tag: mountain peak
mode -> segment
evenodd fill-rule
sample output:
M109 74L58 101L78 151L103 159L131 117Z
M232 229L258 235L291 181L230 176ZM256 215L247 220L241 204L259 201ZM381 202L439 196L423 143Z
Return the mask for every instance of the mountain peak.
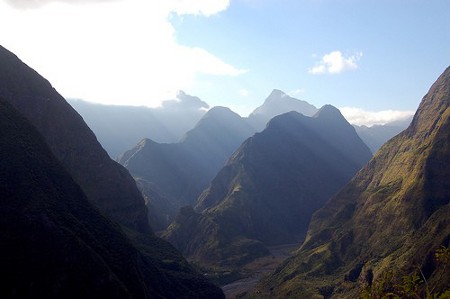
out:
M204 117L211 116L215 116L232 115L238 115L230 109L231 108L220 106L216 106L214 107L213 107L209 110L206 113Z
M367 283L378 286L388 272L399 278L405 274L409 275L419 270L430 283L426 285L426 289L443 290L448 289L450 275L444 279L438 267L434 266L431 258L440 246L448 247L450 232L449 218L450 180L450 169L444 166L450 164L450 68L447 68L430 89L423 99L411 125L407 130L393 138L378 150L373 158L351 181L329 200L326 205L315 213L311 220L306 240L293 258L275 273L264 283L276 297L309 289L304 297L314 297L313 293L317 291L316 281L321 281L323 289L331 287L330 298L351 298L356 297L353 291ZM349 279L352 273L356 273L353 278ZM365 282L364 277L372 277Z
M312 116L318 111L316 107L308 103L308 102L291 97L282 91L275 88L265 100L264 104L255 109L248 117L250 124L258 130L262 130L265 126L269 120L278 115L283 114L287 112L294 111L298 112L306 116Z
M327 104L327 105L322 106L319 110L313 117L315 118L322 119L328 121L335 121L339 120L339 121L343 120L347 122L344 117L341 113L339 109L331 105Z
M425 135L433 130L437 123L437 117L440 117L450 105L450 67L448 67L439 77L422 100L416 113L407 131L409 135L421 132Z
M265 102L269 102L278 100L283 98L289 95L287 95L287 94L282 91L278 89L273 89L273 90L269 96L267 97Z

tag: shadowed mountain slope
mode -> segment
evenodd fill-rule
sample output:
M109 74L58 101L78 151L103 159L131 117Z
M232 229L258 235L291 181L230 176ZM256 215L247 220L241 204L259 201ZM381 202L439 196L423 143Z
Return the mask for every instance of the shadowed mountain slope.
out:
M148 224L147 211L144 201L134 181L125 168L110 159L82 119L51 86L47 81L20 61L15 55L0 47L0 97L7 116L0 118L5 129L1 129L2 145L2 178L0 182L2 206L3 241L1 248L8 252L2 255L2 260L13 272L15 276L11 278L8 297L13 297L21 290L15 287L25 277L34 283L20 288L32 292L17 297L32 297L41 283L57 289L39 291L56 293L67 285L69 290L73 290L73 297L125 297L146 298L155 296L176 298L185 297L223 297L221 291L207 282L203 277L195 272L171 245L153 235ZM17 113L27 122L26 126L36 129L43 141L35 141L35 131L30 131L31 141L21 142L22 136L26 141L29 133L21 131L21 123L15 124ZM83 286L90 290L99 287L105 296L84 296ZM44 142L58 163L51 160L38 143L36 153L33 142ZM9 133L19 127L18 137ZM106 221L99 213L111 219ZM90 203L88 208L85 203L86 198ZM119 231L124 230L128 239ZM55 297L66 297L65 293ZM87 276L84 284L83 274ZM79 290L74 289L75 284Z
M32 125L7 102L0 98L0 195L0 266L4 274L0 283L0 297L6 298L222 298L221 290L211 285L202 277L194 272L184 260L167 244L160 240L151 241L158 243L159 254L153 254L143 246L139 252L121 231L120 227L103 216L90 203L80 188L53 155L42 137ZM155 237L147 236L145 240L150 241Z
M335 196L324 207L314 214L306 240L295 257L289 260L266 280L262 288L269 297L283 297L287 296L308 297L319 295L336 298L357 298L364 287L379 288L385 275L391 271L398 277L420 272L426 280L429 290L442 291L450 285L450 271L442 272L439 268L433 254L441 245L450 246L450 138L450 67L437 80L423 99L409 127L383 146L369 163Z
M196 208L198 212L182 213L166 231L164 237L173 244L188 257L198 262L232 264L246 262L267 253L263 245L270 245L299 242L303 240L312 213L323 205L328 198L342 187L371 157L370 151L358 137L353 127L345 120L337 109L331 106L325 106L313 117L306 117L294 111L278 116L271 120L265 130L246 140L230 159L199 198ZM254 254L245 254L249 247L253 248Z
M216 173L225 163L228 158L244 140L253 134L254 130L238 115L227 108L215 107L206 113L193 129L189 131L180 143L162 144L146 139L140 142L137 146L120 157L119 162L127 168L134 177L142 179L154 185L162 196L167 198L174 207L178 208L185 205L193 205L198 196L207 186Z
M147 234L151 231L147 219L147 211L142 197L133 179L125 168L110 159L105 151L98 142L95 136L80 116L50 84L50 83L22 62L13 54L0 46L0 96L10 103L36 127L49 146L52 152L68 171L87 196L90 201L104 213L121 224Z

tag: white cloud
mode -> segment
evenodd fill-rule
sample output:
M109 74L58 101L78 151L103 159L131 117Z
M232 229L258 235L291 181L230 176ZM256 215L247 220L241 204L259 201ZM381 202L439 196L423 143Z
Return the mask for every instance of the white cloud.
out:
M115 1L117 1L118 0L5 0L5 2L14 7L21 9L31 9L38 8L45 5L49 4L53 2L60 2L70 4L76 4L95 3Z
M227 9L230 3L230 0L213 0L215 1L207 0L164 0L171 3L172 10L178 14L189 14L210 16Z
M350 107L343 107L339 108L344 117L352 124L358 125L362 125L371 126L377 124L381 124L379 125L390 123L396 121L402 121L407 119L414 115L414 111L387 110L379 111L368 111L360 108Z
M11 28L2 32L2 45L16 54L25 62L47 78L63 96L88 100L92 102L137 105L158 106L162 100L175 97L178 90L188 90L199 81L199 75L237 76L246 72L227 63L208 51L197 47L187 47L177 43L173 26L169 21L172 14L197 14L209 16L228 8L229 0L188 1L174 0L157 1L141 0L82 0L87 5L68 5L69 0L22 0L18 2L37 4L38 9L15 9L6 3L13 0L0 0L0 28Z
M239 90L238 93L241 97L248 97L250 93L247 89L243 88Z
M353 55L345 57L340 51L333 51L323 56L321 60L313 67L308 70L310 74L338 74L347 71L354 70L358 68L358 64L357 63L361 58L363 54L359 52Z
M229 5L230 0L165 0L163 5L164 5L170 10L180 15L187 14L210 16L227 9ZM124 0L4 0L5 2L14 7L21 9L31 9L38 8L51 3L64 3L74 5L94 3L101 3L117 1L126 1ZM134 0L129 0L125 2L131 2Z

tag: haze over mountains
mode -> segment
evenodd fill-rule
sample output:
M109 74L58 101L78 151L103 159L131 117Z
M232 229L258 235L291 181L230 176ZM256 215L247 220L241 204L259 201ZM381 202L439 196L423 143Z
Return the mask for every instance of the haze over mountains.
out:
M303 240L312 213L323 205L327 199L348 181L371 157L370 151L357 135L354 128L346 121L337 109L331 106L324 106L312 117L307 117L296 112L290 112L273 118L264 131L246 140L212 181L207 190L199 197L196 207L197 213L186 208L182 211L177 219L162 236L173 244L190 259L200 264L212 264L228 266L240 265L268 253L264 246L299 242Z
M368 164L347 185L313 216L306 240L295 256L287 261L260 286L267 297L305 297L323 296L327 298L357 298L368 288L375 297L378 291L395 293L395 285L402 284L401 277L416 275L427 282L420 285L416 282L409 285L409 291L424 299L428 291L437 296L450 288L450 273L447 260L439 262L436 252L441 248L448 248L450 244L450 139L450 68L447 68L424 97L409 127L382 147ZM407 292L407 284L400 292Z
M69 99L69 103L77 110L94 132L102 145L113 159L115 159L138 144L143 139L147 138L159 143L179 143L186 133L193 128L210 107L208 104L198 98L180 91L175 100L164 101L161 107L157 108L103 105L86 102L81 100ZM313 116L319 109L304 101L291 97L280 90L274 89L261 106L256 108L249 116L244 118L255 132L262 131L269 120L275 116L292 111L296 111L307 116ZM403 130L409 125L410 119L400 122L394 122L383 125L375 125L371 127L361 126L355 126L357 132L374 154L382 144Z
M408 127L412 120L412 116L405 120L388 123L384 125L374 125L370 127L364 126L360 126L354 125L357 132L360 137L372 151L372 153L376 153L381 146L387 141L401 132Z
M261 298L380 298L386 295L402 298L447 298L450 292L450 68L445 70L423 99L409 127L382 146L383 140L398 133L406 123L370 127L351 126L336 107L326 105L319 109L276 90L246 119L224 107L211 107L199 99L182 93L159 108L120 108L76 102L94 120L101 141L109 144L108 154L83 119L46 80L4 48L0 47L0 247L0 266L7 274L0 284L0 296L7 298L49 298L224 298L223 292L207 280L209 274L223 271L235 274L250 264L262 266L270 258L272 246L302 243L295 254L262 281L253 293L248 288L239 295ZM133 143L119 158L121 165L109 157ZM142 134L161 134L157 141ZM158 231L168 242L156 236L154 230ZM186 259L197 264L193 268Z
M163 102L162 106L157 108L103 105L91 103L80 100L68 99L69 103L81 114L88 125L96 134L100 142L112 158L116 158L121 154L135 146L141 140L147 137L151 137L153 141L166 143L179 141L182 136L197 123L210 106L198 98L186 94L180 91L176 98Z
M167 199L176 210L165 214L172 220L174 215L180 207L187 205L194 205L197 198L217 172L223 165L236 148L248 137L254 133L254 129L241 117L227 108L219 107L214 107L206 113L193 129L188 132L179 143L157 143L148 139L142 140L138 145L121 156L118 161L127 168L134 177L138 178L140 183L148 182L155 186L151 189L148 183L146 187L158 192L161 196Z
M177 251L166 242L154 236L148 224L145 203L134 181L125 168L110 159L82 119L52 87L50 83L20 61L15 55L0 46L0 79L1 145L0 150L2 161L0 176L2 223L1 267L9 274L1 283L2 297L50 297L87 298L110 297L115 298L184 297L223 298L221 291L192 269Z
M269 120L276 116L287 112L294 111L301 113L306 116L313 116L318 110L316 107L304 101L293 98L289 96L280 90L274 89L261 106L257 108L248 116L248 120L251 125L258 131L263 130Z

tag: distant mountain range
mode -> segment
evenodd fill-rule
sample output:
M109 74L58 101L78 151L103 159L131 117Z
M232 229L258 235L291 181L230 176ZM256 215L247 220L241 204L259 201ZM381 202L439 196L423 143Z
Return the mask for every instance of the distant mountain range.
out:
M96 135L99 141L113 159L117 157L133 147L145 137L159 143L178 143L186 133L193 128L210 107L208 104L198 98L180 91L176 98L172 100L164 101L161 107L157 108L106 105L96 104L74 99L68 99L69 103L81 114L86 122ZM255 109L246 119L249 125L253 127L256 132L262 131L270 119L278 115L292 111L298 112L308 116L313 115L319 110L307 102L289 96L280 90L274 89L261 106ZM408 126L411 119L403 121L388 123L384 125L375 125L371 127L354 125L358 134L374 153L388 140L398 134Z
M254 133L254 129L241 117L227 108L219 107L214 107L206 113L193 129L188 132L180 142L168 144L164 143L157 143L148 139L142 140L138 145L121 156L118 161L127 168L130 172L141 184L145 183L144 196L150 192L157 193L169 201L169 205L177 210L166 210L164 214L171 221L179 208L186 205L194 205L197 198L217 172L221 168L232 153L243 141ZM164 228L169 224L165 219L162 223L156 224L156 228ZM156 205L156 210L161 211Z
M314 106L304 101L290 97L282 91L274 89L261 106L255 109L248 117L248 122L254 127L256 131L262 131L265 127L268 122L274 117L291 111L295 111L300 113L306 116L312 116L318 112L318 109Z
M337 109L331 106L324 106L312 117L307 117L296 112L290 112L276 117L271 120L264 131L246 140L212 181L208 189L199 197L196 207L197 212L187 208L182 211L175 221L162 236L168 240L190 259L200 264L231 266L241 265L268 253L265 246L303 241L312 213L319 208L355 174L371 157L370 151L357 135L354 128L347 122Z
M107 150L110 156L114 159L137 144L141 140L148 137L157 142L167 143L170 142L178 142L184 135L189 130L195 126L195 125L209 108L209 105L197 98L180 91L175 99L163 102L161 107L156 108L125 106L104 105L91 103L80 100L68 99L69 103L81 114L88 125L94 131L103 147Z
M387 298L388 294L400 298L446 298L449 294L450 278L448 249L450 245L450 93L450 68L447 68L424 97L409 127L384 145L367 165L336 195L321 209L314 214L305 242L294 257L288 260L274 273L262 283L257 297L285 297L310 298L321 296L328 298L358 298L365 294L367 298ZM446 291L447 296L438 295Z
M364 126L360 126L354 125L356 131L360 137L366 144L371 150L373 154L387 141L401 132L407 128L411 122L412 116L406 120L400 121L396 121L382 125L374 125L370 127Z
M136 146L120 157L118 161L128 169L139 182L139 186L145 187L144 197L148 198L150 214L153 227L158 230L166 228L174 218L179 208L185 205L194 205L197 198L211 181L230 156L246 138L265 127L267 122L274 116L283 113L296 110L305 115L311 115L317 113L318 109L306 102L295 99L278 90L274 90L264 102L262 106L258 107L248 118L242 118L227 108L215 107L205 114L195 127L186 134L180 142L168 144L155 142L149 139L144 139ZM158 200L150 200L149 192ZM366 132L371 132L371 129L367 128ZM155 222L155 217L159 219ZM386 136L390 136L389 132Z
M132 178L126 169L110 159L82 119L52 87L49 82L19 60L15 55L0 46L0 155L2 162L0 167L1 223L0 267L8 274L2 279L0 291L2 298L19 298L23 297L98 298L201 297L206 298L223 297L222 292L194 270L170 244L154 236L148 222L145 203Z

